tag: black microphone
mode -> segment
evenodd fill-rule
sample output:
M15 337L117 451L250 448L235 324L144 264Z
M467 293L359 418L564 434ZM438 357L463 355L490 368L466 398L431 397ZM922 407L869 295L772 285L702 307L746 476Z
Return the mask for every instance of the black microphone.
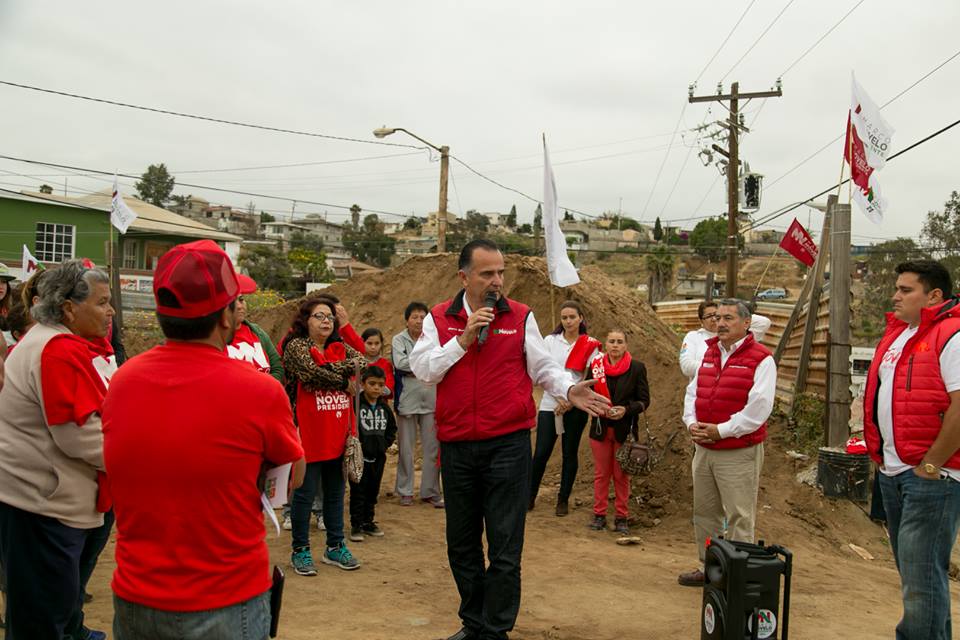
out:
M495 308L497 301L497 294L491 291L486 293L484 300L484 307L488 307ZM487 341L489 330L489 324L480 329L478 337L478 344L482 345Z

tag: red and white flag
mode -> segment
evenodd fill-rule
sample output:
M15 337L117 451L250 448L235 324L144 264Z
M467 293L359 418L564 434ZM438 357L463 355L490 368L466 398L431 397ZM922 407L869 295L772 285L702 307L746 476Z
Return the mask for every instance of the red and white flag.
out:
M856 187L853 191L853 198L867 217L876 224L881 224L888 202L880 196L876 174L884 165L891 146L891 140L894 130L883 118L878 107L862 89L852 74L852 96L851 107L848 114L847 135L844 146L844 157L850 166L852 181Z
M118 229L121 233L125 234L130 226L137 217L137 214L128 207L118 189L118 184L116 174L115 176L112 197L110 215L111 224Z
M23 247L21 267L24 273L24 281L34 273L44 268L37 258L32 255L25 243Z
M795 218L780 243L779 246L810 268L814 265L818 252L818 248L810 235L802 225Z

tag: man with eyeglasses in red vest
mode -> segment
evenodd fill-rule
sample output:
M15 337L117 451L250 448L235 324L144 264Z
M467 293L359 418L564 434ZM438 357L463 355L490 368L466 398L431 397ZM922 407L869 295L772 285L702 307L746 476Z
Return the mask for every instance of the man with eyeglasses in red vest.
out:
M592 415L606 413L610 401L589 389L595 381L577 383L550 355L530 308L503 295L505 263L497 244L483 239L466 243L460 254L457 272L464 289L449 300L434 307L424 320L423 331L409 358L412 371L421 382L438 385L435 418L441 449L441 472L446 500L446 536L449 562L461 599L459 613L463 628L447 640L502 640L513 627L520 607L520 569L526 511L529 500L531 460L530 430L537 419L532 393L534 383ZM483 530L487 537L489 565L484 560Z
M723 299L718 306L717 336L707 340L707 349L697 374L686 389L683 419L689 430L696 449L692 465L694 490L693 520L701 567L704 560L706 539L722 535L734 541L753 542L759 481L763 460L763 442L767 433L767 421L773 408L776 389L776 365L769 350L758 342L750 331L752 317L750 309L743 300ZM678 576L680 585L701 587L705 582L702 567Z

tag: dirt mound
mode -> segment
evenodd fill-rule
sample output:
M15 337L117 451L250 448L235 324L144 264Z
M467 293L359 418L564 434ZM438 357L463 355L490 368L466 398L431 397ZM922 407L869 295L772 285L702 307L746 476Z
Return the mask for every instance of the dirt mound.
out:
M635 480L633 494L641 524L653 524L654 519L674 513L677 502L689 501L690 483L679 478L689 478L689 450L680 417L685 381L677 365L678 338L658 317L637 292L607 276L597 267L589 266L581 270L581 284L554 291L555 308L566 299L577 299L584 307L591 334L602 339L608 330L618 327L626 332L632 356L646 364L651 393L650 430L660 448L667 448L654 474ZM383 332L388 345L392 336L404 328L403 310L410 301L417 300L431 306L452 296L461 289L454 255L435 255L414 258L395 268L381 273L360 275L326 290L342 300L349 313L351 322L359 331L376 326ZM504 294L531 306L544 333L554 326L556 316L551 309L550 284L544 258L507 255ZM287 330L299 304L299 299L277 307L251 312L251 318L278 340ZM592 460L585 442L580 477L581 481L592 481ZM558 473L555 460L548 469L545 484Z

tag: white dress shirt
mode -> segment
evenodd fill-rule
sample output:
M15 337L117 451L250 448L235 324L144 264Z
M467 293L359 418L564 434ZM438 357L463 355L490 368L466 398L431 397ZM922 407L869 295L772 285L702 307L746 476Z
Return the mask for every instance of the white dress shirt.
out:
M682 373L691 380L695 378L707 349L706 341L717 335L702 328L687 333L683 341L679 357L679 361ZM772 323L768 317L756 314L752 314L749 330L754 336L757 342L761 342Z
M718 424L718 430L721 438L740 437L753 433L766 422L772 411L775 397L777 376L775 363L772 356L767 356L758 365L754 374L754 382L748 395L747 402L742 410L732 415L729 420ZM695 406L697 391L697 381L695 376L686 388L683 421L689 427L698 421ZM720 342L721 368L725 366L729 358L743 343L746 336L726 350Z
M564 367L571 352L577 341L568 342L563 334L559 334L550 334L544 337L544 344L553 359L562 367ZM553 412L557 405L555 396L548 393L543 393L538 411L546 411ZM574 382L580 382L583 378L584 371L568 370ZM586 362L591 362L600 350L594 349L593 353L587 358Z
M426 315L423 325L423 331L409 358L411 369L420 381L429 384L438 384L450 368L466 354L456 338L452 338L443 345L440 344L439 335L431 313ZM575 383L572 374L557 363L545 344L532 311L527 316L525 324L525 338L524 349L527 373L535 385L541 386L547 394L566 398L569 390ZM472 314L465 295L463 295L463 306L467 315Z

